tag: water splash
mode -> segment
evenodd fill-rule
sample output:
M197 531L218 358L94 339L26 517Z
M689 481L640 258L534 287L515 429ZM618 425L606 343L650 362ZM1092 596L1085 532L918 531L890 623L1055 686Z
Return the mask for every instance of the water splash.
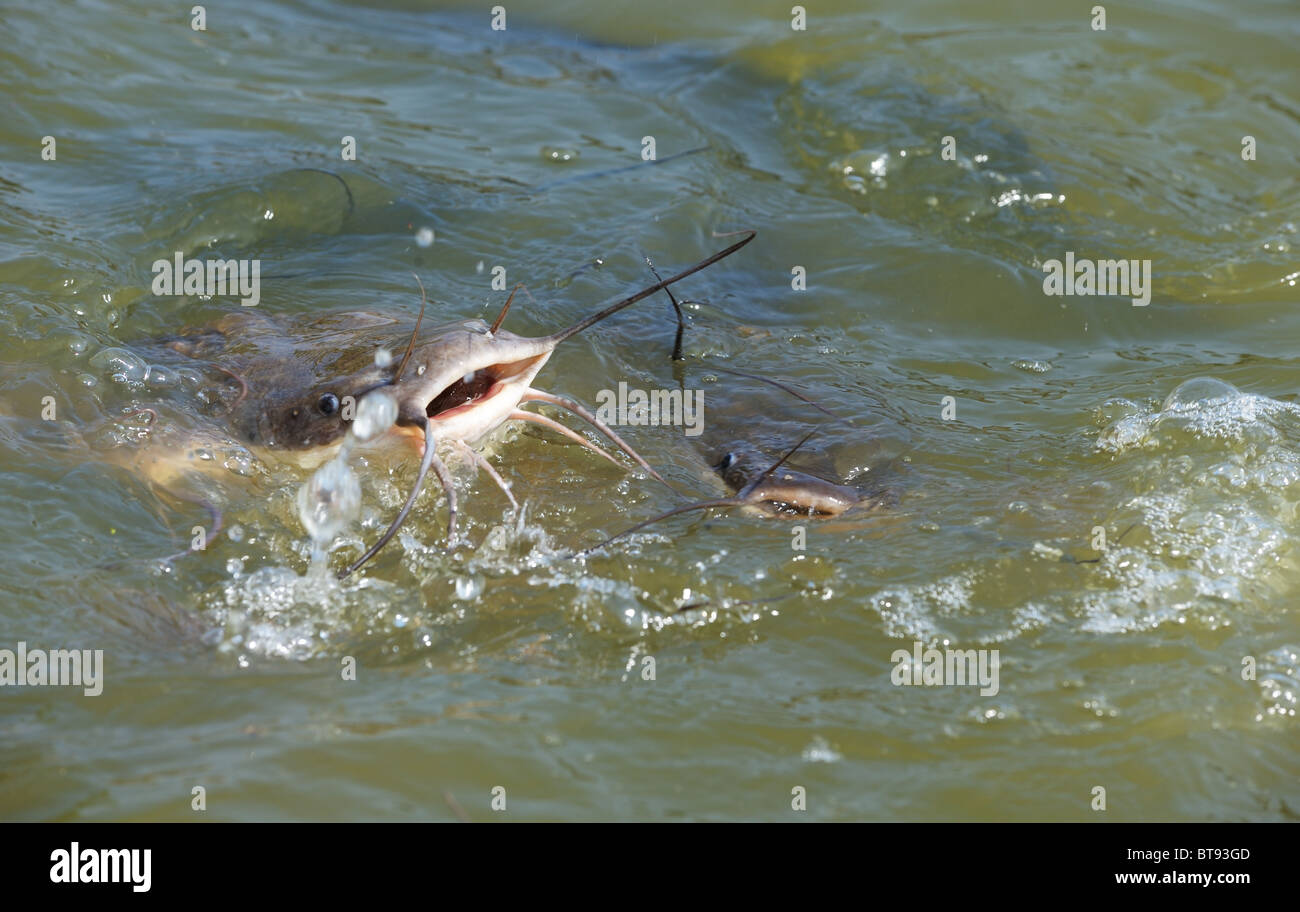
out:
M297 500L299 518L312 540L312 571L324 573L326 549L330 542L356 519L361 507L360 482L351 465L352 453L358 444L371 441L391 428L397 420L398 407L395 397L387 389L380 389L362 398L357 406L357 413L336 457L319 468L299 490Z
M1293 404L1258 395L1243 393L1229 383L1211 377L1199 377L1185 381L1168 395L1158 410L1147 409L1127 400L1111 400L1103 409L1115 419L1100 435L1097 444L1098 450L1116 454L1136 448L1158 448L1177 449L1194 440L1272 444L1283 439L1286 424L1300 418L1300 408Z
M1111 421L1100 433L1095 447L1129 466L1139 491L1119 507L1117 526L1135 522L1144 529L1145 543L1108 550L1098 569L1115 586L1087 594L1078 610L1086 631L1115 633L1195 620L1212 628L1231 623L1239 611L1264 610L1290 596L1300 579L1300 562L1291 529L1300 507L1300 444L1300 409L1290 403L1244 392L1216 378L1198 377L1180 384L1156 409L1117 399L1103 407Z
M352 447L353 442L369 442L384 433L394 425L398 417L399 407L394 395L388 389L379 389L364 397L358 404L356 416L352 424L348 437L344 442L343 451L340 455L346 455Z
M334 537L351 523L359 513L361 496L359 480L348 462L348 455L345 449L339 456L320 467L299 490L297 500L299 518L313 541L313 564L317 564L317 558L323 559L325 548Z

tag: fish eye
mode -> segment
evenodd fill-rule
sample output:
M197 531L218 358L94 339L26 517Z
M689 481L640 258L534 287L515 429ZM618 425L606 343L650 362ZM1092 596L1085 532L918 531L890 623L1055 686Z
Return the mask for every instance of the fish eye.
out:
M725 470L731 467L735 461L735 454L728 452L724 456L720 464L721 469Z
M326 416L334 414L339 409L339 401L336 395L332 393L326 393L320 399L317 406L320 412Z

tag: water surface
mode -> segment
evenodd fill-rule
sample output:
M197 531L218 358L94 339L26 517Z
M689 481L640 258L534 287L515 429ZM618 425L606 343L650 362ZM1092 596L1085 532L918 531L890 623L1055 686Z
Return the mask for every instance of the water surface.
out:
M0 814L19 819L455 819L449 795L474 819L1294 820L1299 813L1296 712L1300 681L1300 427L1294 339L1300 338L1298 16L1289 4L1193 2L1111 6L1103 33L1077 3L817 4L803 33L741 1L647 5L510 3L507 31L493 32L485 8L416 3L211 4L205 33L176 5L128 2L7 5L0 68L7 113L0 125L0 541L7 556L0 645L104 648L108 679L99 698L62 687L0 694ZM233 535L169 564L204 511L163 501L114 456L202 413L200 391L149 360L152 340L218 319L238 301L151 295L149 264L168 255L260 257L265 277L258 312L350 331L356 311L409 327L424 278L436 322L495 316L505 294L490 287L494 265L531 289L506 324L517 333L553 332L648 281L643 255L672 270L723 246L713 232L758 228L748 249L688 281L687 361L674 373L667 301L647 301L562 346L538 379L543 388L593 403L602 388L704 388L707 432L631 427L626 436L680 489L717 497L708 459L735 438L777 456L823 416L766 384L708 370L712 363L786 380L850 422L826 422L799 455L800 466L895 494L891 510L809 527L806 551L793 550L791 524L733 513L679 516L577 563L564 556L677 503L659 486L532 427L499 442L492 459L527 503L516 515L487 478L459 473L469 547L444 554L445 507L432 489L403 533L364 573L340 586L314 575L294 496L310 473L232 455L221 497ZM1041 264L1064 255L1152 260L1155 294L1143 309L1123 297L1045 297ZM1000 650L1000 689L893 686L891 654L914 644ZM365 508L331 558L341 566L380 533L410 487L415 462L374 459L359 465ZM133 352L152 373L118 378L108 348ZM669 162L634 170L646 135ZM357 139L357 161L341 161L341 137ZM207 812L190 810L193 787L207 788ZM40 160L45 135L57 137L57 160ZM807 811L790 809L795 786L807 789ZM60 421L39 419L52 395Z

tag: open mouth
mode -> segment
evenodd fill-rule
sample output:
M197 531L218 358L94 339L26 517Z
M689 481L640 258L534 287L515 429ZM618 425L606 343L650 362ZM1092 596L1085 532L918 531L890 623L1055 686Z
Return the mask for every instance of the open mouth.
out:
M439 420L463 413L496 395L510 379L525 373L535 364L544 359L544 355L518 361L499 363L468 373L445 389L426 405L426 415L432 419Z

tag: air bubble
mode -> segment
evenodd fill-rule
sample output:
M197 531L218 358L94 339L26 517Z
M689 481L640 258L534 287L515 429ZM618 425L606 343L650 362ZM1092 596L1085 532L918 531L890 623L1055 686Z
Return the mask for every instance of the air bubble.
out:
M551 146L543 146L541 149L541 157L547 161L559 163L567 163L576 160L579 156L578 150L569 147Z
M116 347L109 347L98 352L89 359L89 366L108 375L114 380L121 383L140 383L147 379L149 372L149 367L140 357L125 349Z
M475 576L465 576L456 578L455 587L456 598L461 601L473 601L480 596L484 588L484 584L482 578Z
M153 366L148 369L146 377L149 386L155 389L162 389L175 386L178 382L178 376L169 369Z
M1211 402L1217 400L1240 397L1240 391L1229 383L1210 377L1198 377L1186 381L1178 386L1164 401L1162 411L1182 410L1201 402Z

